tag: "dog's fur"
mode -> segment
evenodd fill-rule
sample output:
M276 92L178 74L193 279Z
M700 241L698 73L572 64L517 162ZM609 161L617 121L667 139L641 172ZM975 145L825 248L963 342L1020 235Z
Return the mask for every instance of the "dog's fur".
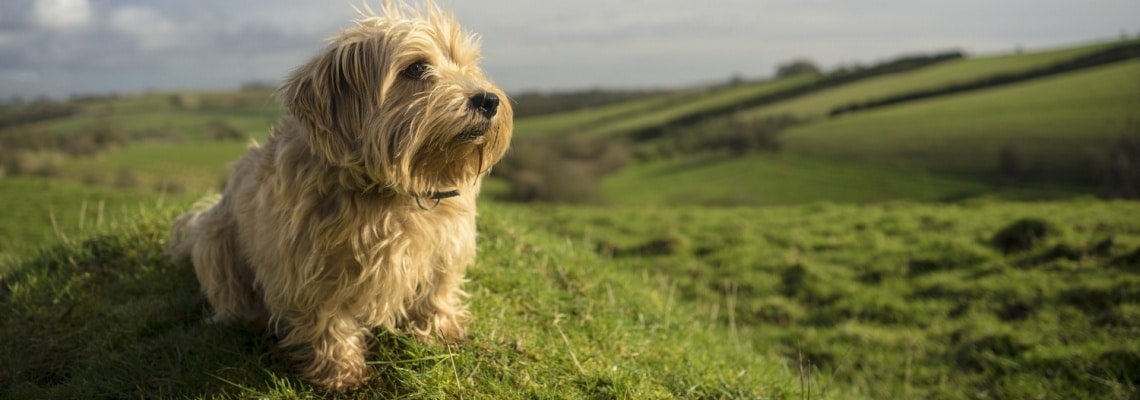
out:
M464 271L475 261L476 200L482 176L506 153L512 130L512 112L506 97L479 69L479 41L459 26L452 15L430 2L419 7L385 3L380 14L366 9L355 26L338 33L317 56L293 72L278 93L288 112L261 147L254 145L238 162L222 196L193 209L175 220L167 253L176 260L190 257L205 295L215 311L211 321L249 324L275 334L304 379L330 391L352 390L365 382L372 371L364 364L372 327L412 333L422 338L463 339L468 312L461 302ZM431 195L458 189L455 198ZM502 100L497 106L487 101L489 93Z

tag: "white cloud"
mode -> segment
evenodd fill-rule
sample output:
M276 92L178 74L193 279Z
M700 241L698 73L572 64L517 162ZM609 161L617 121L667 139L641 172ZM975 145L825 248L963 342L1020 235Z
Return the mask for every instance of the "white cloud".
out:
M64 30L82 27L88 24L91 19L91 8L88 0L36 0L33 7L33 18L37 25L44 28L58 30Z
M115 10L111 15L109 21L110 27L115 31L135 39L143 49L158 49L168 47L175 43L178 35L178 28L175 23L149 8L127 6Z

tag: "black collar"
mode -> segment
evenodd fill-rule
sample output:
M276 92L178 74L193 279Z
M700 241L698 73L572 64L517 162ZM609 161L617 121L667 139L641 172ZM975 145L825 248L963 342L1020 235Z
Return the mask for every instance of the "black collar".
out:
M435 191L424 197L431 199L437 200L454 197L458 196L460 194L459 190L455 190L443 191Z
M459 196L459 190L455 189L456 190L442 191L436 191L423 195L415 197L417 206L426 211L430 211L439 206L442 199ZM431 207L425 207L421 202L421 198L427 198L433 200L435 200Z

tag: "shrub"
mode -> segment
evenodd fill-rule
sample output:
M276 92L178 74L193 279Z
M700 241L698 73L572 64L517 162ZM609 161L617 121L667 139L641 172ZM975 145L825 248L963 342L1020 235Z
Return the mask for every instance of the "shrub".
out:
M586 203L598 200L598 181L601 176L624 167L632 158L632 149L628 143L620 141L590 141L570 139L563 136L518 139L508 155L493 171L494 176L505 178L510 185L508 200L527 202L535 201L573 203Z

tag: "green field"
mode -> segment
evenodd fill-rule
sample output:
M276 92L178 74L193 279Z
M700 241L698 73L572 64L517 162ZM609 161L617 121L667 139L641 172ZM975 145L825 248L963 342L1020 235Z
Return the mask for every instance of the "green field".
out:
M680 90L618 103L516 120L516 137L537 142L552 136L568 139L549 143L571 147L629 150L619 169L598 178L602 205L510 204L493 199L511 191L507 176L489 178L480 207L479 258L468 274L474 320L469 340L456 344L427 344L379 330L371 361L378 378L350 398L799 399L1138 399L1140 394L1140 202L1097 199L1109 178L1140 186L1140 136L1140 61L1127 61L1011 84L825 118L834 106L1048 66L1118 44L1111 42L1050 51L949 61L907 72L877 76L757 107L756 100L826 78L813 76ZM48 167L0 174L0 398L323 398L293 374L269 338L242 328L203 324L208 312L188 262L172 263L162 256L170 220L201 195L218 191L231 163L283 113L266 89L229 92L157 93L71 101L78 114L12 128L19 134L64 135L108 128L128 139L88 155L68 156L64 149L27 149L0 156L38 156ZM778 143L743 151L722 138L756 126L733 124L777 113L795 115L797 124L777 134ZM538 159L548 167L587 170L582 160L561 164L553 150ZM214 138L209 129L221 120L243 137ZM721 146L683 148L684 141ZM628 137L656 129L664 136ZM573 189L577 182L549 181Z
M772 398L798 397L799 372L789 361L740 338L750 330L730 328L659 285L657 276L645 275L630 263L602 258L583 246L533 227L521 209L488 204L483 208L479 262L469 273L472 312L476 316L468 341L457 345L423 344L405 337L380 332L372 358L378 379L352 397L361 398ZM0 314L0 398L311 398L321 396L296 378L274 353L269 339L239 328L204 324L209 311L198 293L189 263L170 264L162 254L167 226L177 207L137 215L131 222L67 244L54 243L38 255L4 267ZM825 380L804 376L817 386Z
M784 134L783 143L789 152L828 159L911 166L929 170L980 175L996 173L1000 150L1004 148L1016 148L1039 173L1058 174L1081 169L1083 163L1104 159L1119 139L1140 136L1140 61L1130 61L1033 81L949 97L918 101L841 117L793 128Z
M1014 199L1041 199L1071 197L1073 193L1060 188L1036 187L1002 188L967 179L955 178L914 169L828 161L788 154L758 153L738 158L717 157L636 164L605 178L600 186L608 203L626 205L645 204L668 205L786 205L825 201L843 203L870 203L906 199L917 201L955 201L980 196Z
M887 204L879 206L812 206L716 209L641 206L613 208L540 207L526 210L531 223L578 241L649 276L663 290L704 310L723 325L754 328L740 335L760 351L810 363L817 375L826 376L832 385L819 393L841 393L839 397L900 398L1130 399L1140 392L1140 203L1080 200L1054 203L972 202L956 205Z
M458 345L425 344L380 332L372 361L379 378L353 397L362 398L989 398L1130 399L1140 392L1135 372L1140 364L1140 213L1136 203L1082 200L1056 203L973 202L959 205L888 204L879 206L807 206L737 209L647 207L601 208L482 205L480 255L467 286L475 317L470 340ZM270 340L244 329L203 324L209 310L198 295L188 263L170 264L161 254L169 221L180 206L146 211L93 233L48 245L39 255L4 264L0 316L0 398L302 398L318 395L292 375L275 354Z
M51 243L56 243L70 236L86 234L95 229L104 228L113 221L120 221L137 214L139 210L159 206L164 201L173 201L174 196L161 197L150 191L115 189L85 186L74 183L55 180L10 177L0 180L0 258L0 262L28 253Z
M601 107L535 117L517 121L516 128L520 135L566 133L584 137L608 137L619 136L642 129L661 126L679 118L702 113L710 109L731 105L808 83L819 78L815 76L798 76L791 78L695 91L687 91Z
M220 191L222 184L229 173L229 165L245 153L249 143L230 141L195 141L184 143L143 143L116 150L94 157L70 159L63 162L60 168L64 175L74 180L93 180L114 185L122 175L127 174L134 177L134 187L161 190L163 185L172 186L176 192L193 192L198 193L211 190Z
M964 83L1000 74L1022 72L1051 65L1127 42L1109 42L1048 51L955 60L912 71L892 74L837 87L787 101L742 112L740 117L751 118L760 118L774 115L789 114L801 119L812 119L825 117L832 108L853 102L871 100L922 89L941 87L956 83Z

